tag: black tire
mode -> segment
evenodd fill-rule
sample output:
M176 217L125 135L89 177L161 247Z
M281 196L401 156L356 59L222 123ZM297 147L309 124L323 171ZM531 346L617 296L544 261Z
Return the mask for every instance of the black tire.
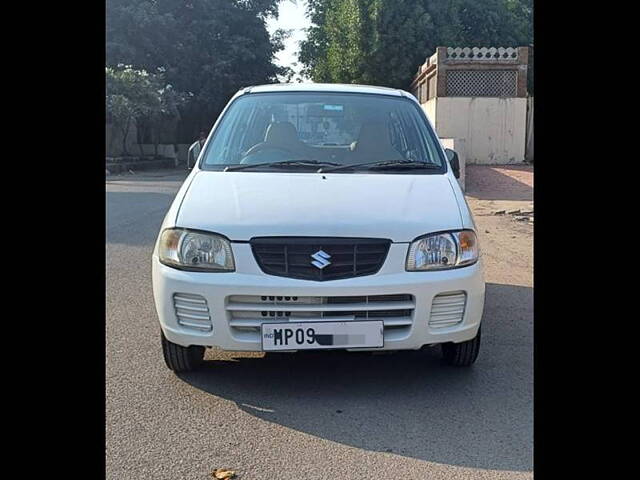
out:
M473 364L476 360L479 352L481 340L481 331L479 327L477 335L473 339L459 343L446 343L441 345L442 349L443 358L446 364L459 367L467 367Z
M167 340L163 333L161 333L162 349L165 362L168 368L177 373L193 371L200 366L204 358L205 347L201 346L194 346L184 347Z

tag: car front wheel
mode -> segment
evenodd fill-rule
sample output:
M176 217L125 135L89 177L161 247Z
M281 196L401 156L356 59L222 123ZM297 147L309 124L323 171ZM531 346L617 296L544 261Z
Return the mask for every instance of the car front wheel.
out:
M167 367L177 373L193 371L200 366L204 358L205 347L201 346L194 346L184 347L167 340L163 333L161 333L161 340L164 359Z
M476 360L479 352L481 337L481 331L479 327L477 335L473 339L459 343L446 343L441 345L443 357L446 364L454 366L465 367L472 365Z

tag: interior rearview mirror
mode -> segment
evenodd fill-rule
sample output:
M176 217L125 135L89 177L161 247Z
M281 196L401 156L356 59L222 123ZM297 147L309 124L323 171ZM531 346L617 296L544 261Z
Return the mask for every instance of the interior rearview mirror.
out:
M446 154L454 174L455 178L460 178L460 168L459 161L457 153L453 150L446 148L445 151Z

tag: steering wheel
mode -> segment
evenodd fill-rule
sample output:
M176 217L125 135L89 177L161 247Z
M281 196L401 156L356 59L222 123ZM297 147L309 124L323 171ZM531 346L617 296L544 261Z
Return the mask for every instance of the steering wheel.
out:
M300 155L293 151L283 147L272 146L267 144L262 143L252 147L251 151L241 160L240 164L253 163L255 162L245 161L249 158L259 153L266 151L278 152L282 153L286 155L293 155L294 158Z

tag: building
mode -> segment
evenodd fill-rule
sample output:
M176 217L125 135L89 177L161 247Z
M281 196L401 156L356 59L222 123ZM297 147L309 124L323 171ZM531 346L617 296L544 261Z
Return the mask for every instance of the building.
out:
M419 101L441 139L449 139L465 158L466 163L498 164L519 163L524 162L527 136L527 87L528 47L508 48L463 48L437 47L436 52L421 65L411 85L411 92Z

